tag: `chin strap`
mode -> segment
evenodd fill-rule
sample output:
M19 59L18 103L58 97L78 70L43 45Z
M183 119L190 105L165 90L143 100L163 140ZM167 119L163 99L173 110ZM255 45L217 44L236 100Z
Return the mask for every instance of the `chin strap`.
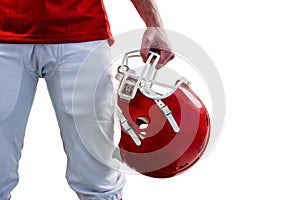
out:
M120 121L121 125L124 130L125 131L126 131L138 147L139 146L141 145L141 141L140 140L135 132L129 124L127 120L123 114L120 108L116 105L115 106L115 111Z
M167 119L172 127L174 131L174 132L178 133L180 130L180 129L177 123L172 114L172 111L168 108L167 104L166 106L161 99L153 99L163 113L164 115ZM155 95L156 94L151 88L147 87L146 88L145 86L144 91L147 93L151 95ZM143 94L145 94L144 92Z
M154 100L155 102L163 113L164 113L164 115L167 119L172 127L174 131L174 132L178 133L180 129L177 123L172 114L172 112L168 107L168 106L163 103L162 100L158 99L159 100Z

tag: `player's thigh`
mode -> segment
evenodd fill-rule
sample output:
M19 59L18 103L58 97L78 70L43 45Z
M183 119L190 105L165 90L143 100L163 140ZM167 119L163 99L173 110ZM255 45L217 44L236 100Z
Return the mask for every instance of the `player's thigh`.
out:
M23 107L30 106L32 102L36 87L37 82L37 78L29 74L25 69L22 54L22 50L20 45L14 44L0 44L0 120L5 118L11 114L15 109L18 104L23 105ZM27 109L22 109L19 111L26 110Z
M54 106L57 112L80 118L81 117L90 120L111 121L112 117L112 111L111 113L113 94L113 83L110 62L110 50L106 42L107 41L98 41L94 42L68 44L64 45L63 51L61 53L61 61L59 62L55 72L51 76L46 78L48 89Z

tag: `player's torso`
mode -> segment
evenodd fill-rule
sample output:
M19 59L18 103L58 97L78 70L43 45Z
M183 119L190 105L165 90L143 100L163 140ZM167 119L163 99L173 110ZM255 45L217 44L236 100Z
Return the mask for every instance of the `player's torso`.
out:
M98 34L98 39L106 39L110 33L109 32L109 27L104 7L102 1L98 0L1 0L0 7L0 41L5 39L10 40L16 39L21 41L23 37L24 42L37 41L48 43L58 42L61 40L90 40ZM91 35L88 38L87 35Z

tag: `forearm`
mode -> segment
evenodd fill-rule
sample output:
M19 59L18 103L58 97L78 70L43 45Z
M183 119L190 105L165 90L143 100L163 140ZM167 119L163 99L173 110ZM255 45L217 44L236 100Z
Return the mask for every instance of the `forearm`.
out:
M157 6L155 0L131 0L131 1L135 7L141 17L145 23L147 27L162 27L163 25L162 21L159 14Z
M168 62L173 59L175 55L172 51L163 28L163 25L155 0L131 0L136 9L141 17L145 23L147 27L146 31L144 33L141 47L140 52L142 58L145 63L149 56L150 51L156 52L160 54L160 58L156 66L157 69L159 69L165 65Z

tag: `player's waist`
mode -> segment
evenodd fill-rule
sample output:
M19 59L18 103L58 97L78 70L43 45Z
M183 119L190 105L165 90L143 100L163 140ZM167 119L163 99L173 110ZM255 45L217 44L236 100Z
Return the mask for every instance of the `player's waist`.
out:
M105 39L109 38L111 34L110 33L109 24L104 16L57 16L53 17L49 16L30 16L21 16L16 15L12 16L2 16L0 20L0 42L8 41L12 41L28 43L37 43L41 42L48 43L53 43L67 41L73 42L78 42L90 40Z

